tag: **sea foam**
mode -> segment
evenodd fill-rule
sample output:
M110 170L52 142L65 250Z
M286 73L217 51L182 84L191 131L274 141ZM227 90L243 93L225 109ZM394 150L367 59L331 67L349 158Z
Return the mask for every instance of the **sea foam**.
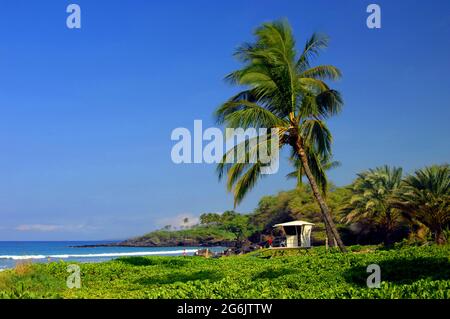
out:
M111 257L136 256L162 255L174 255L191 253L195 253L198 249L187 249L183 250L162 251L142 252L136 252L118 253L120 252L113 253L85 254L71 254L49 255L0 255L0 259L24 260L35 259L43 259L50 258L57 259L80 258L88 258Z

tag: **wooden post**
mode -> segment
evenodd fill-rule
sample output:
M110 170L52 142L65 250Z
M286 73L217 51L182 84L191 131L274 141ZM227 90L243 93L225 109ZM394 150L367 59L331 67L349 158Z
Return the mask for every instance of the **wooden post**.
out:
M325 241L326 247L326 251L328 251L328 238L326 237Z

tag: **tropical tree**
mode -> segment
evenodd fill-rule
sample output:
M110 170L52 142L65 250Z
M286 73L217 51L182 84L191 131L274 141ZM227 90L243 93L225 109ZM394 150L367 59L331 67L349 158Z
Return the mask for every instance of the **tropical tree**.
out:
M202 213L199 218L201 226L202 225L207 225L216 224L220 223L221 219L222 218L220 214L216 213Z
M437 244L443 244L446 240L444 233L445 228L449 226L450 222L450 166L447 164L441 166L436 165L417 170L414 174L406 177L401 188L395 195L392 201L392 205L397 208L402 210L403 214L411 221L417 221L429 228L432 233Z
M227 217L223 218L222 225L224 229L234 234L236 241L238 246L242 246L242 244L255 230L254 226L250 222L250 216L236 213Z
M229 99L216 110L217 121L229 128L265 128L277 133L275 137L271 134L262 134L253 138L260 142L263 136L263 142L270 145L287 146L291 149L295 157L301 161L304 172L310 184L315 197L319 205L324 222L337 242L341 250L346 251L313 173L319 168L321 159L328 160L331 156L332 136L324 121L339 112L343 103L339 92L329 88L325 81L340 79L341 73L335 66L329 65L311 66L311 60L328 46L328 37L314 33L307 41L302 51L298 54L291 28L285 20L271 23L265 23L255 31L256 42L247 43L238 48L235 55L239 61L243 63L243 67L227 76L228 81L245 89ZM255 184L268 164L260 159L257 147L249 147L250 143L246 140L232 148L225 155L217 170L220 179L227 174L227 189L233 192L235 205L239 204ZM243 158L248 159L257 154L257 161L236 161L229 163L226 159L228 155L237 153L243 146L245 150ZM272 157L277 155L270 153Z
M343 207L342 211L345 215L343 221L349 223L364 221L370 220L379 226L384 234L384 244L391 244L391 236L396 227L401 216L401 211L392 205L391 200L394 193L399 189L402 179L402 168L385 166L359 173L357 178L350 187L352 194L348 204Z

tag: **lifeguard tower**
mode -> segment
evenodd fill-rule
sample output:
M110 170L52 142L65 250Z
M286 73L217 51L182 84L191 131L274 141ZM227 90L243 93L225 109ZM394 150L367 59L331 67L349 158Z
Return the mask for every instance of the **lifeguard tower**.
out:
M292 221L290 222L282 223L274 225L273 227L281 227L286 237L286 248L306 248L311 247L311 239L310 241L312 227L314 224L309 222L301 221Z

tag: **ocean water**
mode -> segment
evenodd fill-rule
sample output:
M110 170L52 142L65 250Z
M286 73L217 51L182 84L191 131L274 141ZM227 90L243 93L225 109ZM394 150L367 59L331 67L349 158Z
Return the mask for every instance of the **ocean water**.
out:
M107 241L53 241L49 242L39 241L20 241L16 242L10 241L0 241L0 271L5 269L14 267L16 263L26 260L30 260L33 262L44 262L64 260L65 261L90 262L100 262L109 260L120 257L131 256L148 256L152 255L167 256L175 256L192 255L198 250L203 247L108 247L100 247L78 248L72 246L104 244L111 243ZM209 248L213 251L223 251L221 247Z

